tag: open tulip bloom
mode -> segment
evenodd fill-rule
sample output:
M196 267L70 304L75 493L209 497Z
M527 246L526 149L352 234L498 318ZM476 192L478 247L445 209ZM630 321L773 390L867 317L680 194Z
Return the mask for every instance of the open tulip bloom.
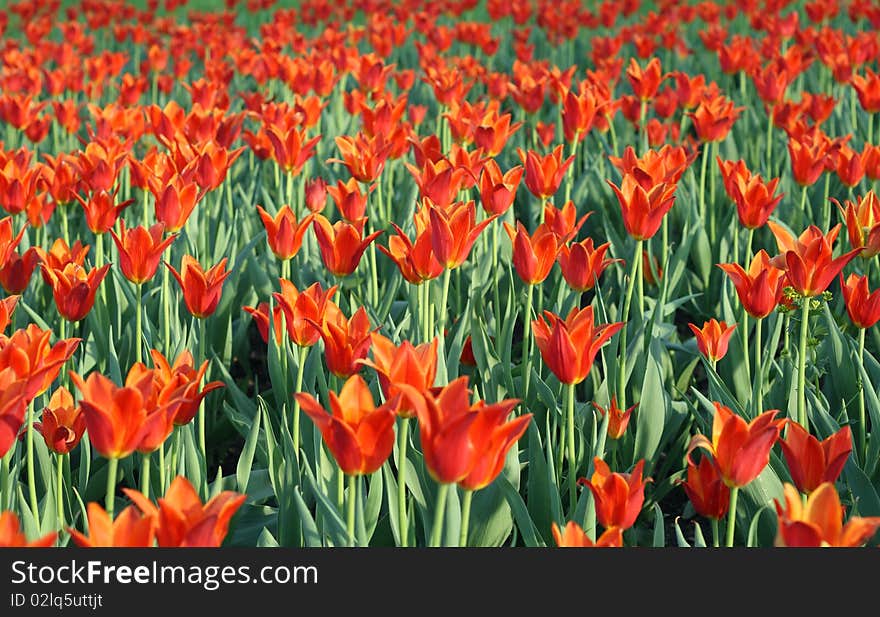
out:
M223 15L180 0L148 1L150 10L135 11L124 2L1 2L0 140L0 546L319 547L539 546L877 546L880 478L880 73L880 9L871 0L782 2L610 2L504 0L431 2L229 0Z

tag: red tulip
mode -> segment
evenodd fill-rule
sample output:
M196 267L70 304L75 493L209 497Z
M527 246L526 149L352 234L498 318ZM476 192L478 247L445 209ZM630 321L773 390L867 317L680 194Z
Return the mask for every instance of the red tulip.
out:
M89 313L93 306L97 290L110 268L109 264L87 271L82 267L72 263L66 266L61 270L52 269L42 265L44 275L48 277L51 283L53 295L59 314L65 319L72 322L80 321Z
M395 346L390 339L374 331L371 336L373 360L362 360L361 363L374 369L378 375L381 388L386 399L390 399L402 393L398 386L403 384L423 393L433 387L436 375L438 339L434 338L431 342L415 346L408 341L403 341L399 346ZM405 417L414 417L416 408L403 396L400 401L397 410L398 415Z
M125 277L136 284L141 284L153 278L161 260L162 254L173 242L177 238L176 234L162 240L165 227L163 223L157 223L148 229L139 226L127 230L124 221L120 221L120 232L110 231L119 252L120 267Z
M846 308L852 322L859 328L865 329L873 327L880 319L880 290L869 291L868 279L866 275L859 276L851 272L845 283L841 274L840 281Z
M610 405L605 408L594 402L593 406L603 417L609 415L607 433L607 437L614 440L620 439L625 433L633 411L639 404L633 405L624 411L618 407L616 396L612 396Z
M767 223L776 238L780 254L770 262L775 266L785 270L789 285L804 297L811 297L821 294L841 271L862 250L856 249L833 259L833 244L840 230L840 224L836 225L828 234L823 234L819 228L812 225L796 239L781 226L771 221Z
M92 502L87 506L89 536L75 529L69 529L72 541L78 546L87 548L98 547L152 547L155 540L154 517L140 513L137 507L133 505L127 507L112 521L110 516L99 504Z
M71 393L62 385L53 394L47 407L43 410L41 423L35 423L34 428L42 435L49 450L59 454L67 454L78 445L86 429L85 418L81 408L75 405Z
M593 289L601 275L607 267L614 263L623 262L618 259L607 259L605 255L610 247L610 241L594 248L593 238L588 238L581 242L561 246L558 256L561 271L565 281L575 291L582 292Z
M363 238L363 229L366 219L361 223L355 225L342 221L332 224L322 215L315 215L313 227L319 246L324 265L331 273L338 277L344 277L352 274L359 264L365 250L383 231L377 231Z
M57 532L52 532L36 540L29 541L25 535L20 529L20 522L17 515L11 511L0 512L0 548L48 547L54 546L57 536Z
M547 199L556 193L569 167L574 162L574 157L570 156L563 161L563 145L558 145L550 155L542 156L532 150L525 152L521 149L516 150L525 167L525 184L529 191L538 198Z
M702 516L720 521L728 512L730 499L730 489L724 482L713 460L709 457L703 456L697 466L688 456L687 479L682 484L695 511Z
M555 262L559 249L557 242L557 237L546 224L539 225L531 237L521 222L517 222L516 231L508 223L503 224L513 246L513 263L519 277L527 284L533 285L543 282L547 277Z
M298 222L295 215L289 206L285 205L280 208L274 217L264 210L261 206L257 205L256 209L266 229L268 245L275 256L282 261L291 259L299 252L303 239L311 224L314 217L310 214Z
M843 521L844 511L833 483L827 482L817 487L804 503L796 488L789 483L784 486L784 506L777 501L776 506L778 521L775 546L794 547L855 547L864 545L880 526L880 517L852 517L844 526Z
M728 349L729 341L737 325L736 323L728 327L725 322L719 322L713 318L703 324L703 328L699 328L694 324L687 324L694 334L696 338L698 348L701 354L711 361L718 361L726 355Z
M749 315L758 319L766 317L774 310L781 300L785 283L785 272L773 266L769 255L762 249L753 257L748 271L738 264L719 264L720 268L729 276L734 285L741 303Z
M594 496L597 520L606 530L615 527L625 530L633 526L641 510L644 500L644 486L651 478L643 479L644 459L639 460L630 474L612 472L606 462L595 456L594 461L594 473L590 479L582 478L577 481L588 487Z
M594 543L579 525L573 521L569 521L562 531L554 521L551 528L555 543L558 547L579 548L587 548L591 547L602 548L623 547L623 530L618 527L607 528L598 539Z
M779 442L794 483L800 492L810 494L824 482L834 483L840 474L853 448L851 430L847 425L821 442L798 423L788 420L786 437Z
M192 315L198 318L206 318L215 312L221 297L223 284L232 272L225 271L227 259L223 258L218 264L205 271L196 259L188 254L183 256L179 272L166 262L167 266L180 286L183 293L186 306Z
M432 205L428 204L430 221L431 239L433 251L439 263L449 270L459 267L467 258L473 245L481 232L497 217L493 215L477 225L475 206L473 200L466 203L453 204L448 210L443 210Z
M676 184L662 183L656 184L646 176L639 176L638 180L635 175L625 174L620 187L608 181L618 200L621 207L624 224L628 233L637 240L647 240L654 236L659 229L664 215L672 208L675 198Z

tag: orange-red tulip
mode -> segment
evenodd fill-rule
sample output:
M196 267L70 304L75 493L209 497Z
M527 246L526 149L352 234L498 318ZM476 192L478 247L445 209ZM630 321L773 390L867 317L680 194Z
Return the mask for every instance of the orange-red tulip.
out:
M718 265L729 276L734 285L741 303L748 314L758 319L766 317L775 309L781 300L785 282L784 271L779 269L772 265L769 255L762 248L753 258L747 272L741 265L732 263Z
M339 213L344 220L354 225L361 224L365 216L367 207L369 193L373 190L373 186L365 193L361 192L359 183L355 178L351 178L345 182L338 180L335 186L330 185L326 187L326 191L333 200Z
M49 450L59 454L67 454L78 445L86 429L85 417L80 407L74 404L73 397L66 387L61 386L54 392L42 414L42 422L34 424L34 428L42 435Z
M267 242L274 255L281 261L293 258L299 251L304 237L313 220L313 215L309 215L298 221L295 215L289 206L285 205L280 208L274 217L264 210L261 206L257 205L256 208L267 232Z
M331 300L337 289L336 285L324 291L319 283L315 283L302 292L297 289L293 283L285 279L280 279L281 292L272 294L284 314L287 332L290 339L300 347L308 347L313 345L319 340L323 326L328 319L334 320L340 311Z
M607 259L605 255L610 247L610 241L594 248L593 238L587 238L581 242L561 246L558 256L558 260L563 277L566 282L574 291L583 292L594 288L599 278L606 268L614 263L623 261L618 259Z
M644 500L644 490L646 483L651 481L651 478L643 479L644 459L639 460L631 473L612 472L607 464L598 457L594 457L594 473L590 479L582 478L577 482L588 487L594 496L597 521L606 529L617 527L625 531L633 526L641 510Z
M97 290L110 268L109 264L87 271L82 267L74 263L70 263L61 270L52 269L42 265L43 274L48 277L51 283L53 295L59 314L65 319L72 322L80 321L89 313L93 306Z
M85 535L76 529L70 528L69 532L73 541L77 546L86 548L103 547L153 547L155 539L155 521L153 516L143 514L133 505L127 506L113 521L107 512L97 503L92 502L87 505L89 536Z
M153 278L161 260L162 254L176 239L176 234L162 240L165 227L163 223L158 223L147 229L141 226L126 229L124 221L120 221L120 231L118 235L112 228L110 231L119 253L119 262L123 275L129 280L136 284L141 284Z
M85 213L87 225L93 233L100 234L109 231L113 226L123 210L133 203L133 198L119 204L115 204L115 193L109 193L105 191L100 191L91 195L87 201L77 194L73 195L80 203Z
M182 351L172 365L162 353L154 349L150 353L154 363L153 382L158 394L157 405L165 406L173 412L171 420L176 427L190 423L197 413L202 399L212 391L225 386L221 381L210 382L201 387L201 383L207 371L208 359L196 368L192 354L187 350Z
M621 207L624 224L628 233L637 240L647 240L654 236L659 229L665 214L672 208L675 198L676 185L671 183L655 183L645 174L637 177L630 174L625 174L619 187L612 182L608 181L618 200Z
M19 300L20 296L16 295L12 295L0 300L0 337L12 321L12 316Z
M0 370L8 368L13 371L14 380L24 380L25 386L23 396L29 401L46 391L59 374L62 366L73 354L82 340L78 338L60 339L53 346L49 340L54 336L51 330L43 330L34 324L30 324L25 328L15 330L10 337L0 336Z
M568 242L576 236L586 220L594 213L590 211L578 218L577 208L573 201L568 200L561 208L556 208L551 202L547 202L544 206L543 210L545 223L556 235L559 243L563 244Z
M841 274L840 281L846 308L852 322L859 328L865 329L873 327L880 319L880 289L871 292L868 285L868 278L865 274L861 276L851 273L844 284Z
M851 247L855 249L862 249L859 256L868 259L880 254L880 200L872 189L863 197L854 201L845 200L843 208L838 202L838 207L845 221Z
M63 270L65 266L70 263L74 263L80 266L84 266L86 257L90 249L90 246L84 245L78 240L74 242L71 247L62 239L60 238L55 240L48 252L39 247L34 247L40 258L42 264L51 269L58 270ZM43 278L47 285L52 285L51 280L46 273L42 271Z
M595 326L592 305L582 309L575 306L564 320L550 311L545 311L543 316L531 322L535 339L545 363L563 384L578 384L586 378L601 347L623 327L623 322Z
M330 414L325 410L310 393L295 393L296 398L304 412L313 420L342 471L349 475L366 475L377 471L388 458L393 450L395 410L396 400L392 399L376 408L372 395L365 381L357 374L348 378L338 396L333 391L329 392Z
M444 268L439 262L434 254L431 237L431 232L429 226L419 230L418 217L416 227L417 235L414 242L394 222L390 223L397 234L390 237L388 247L379 246L379 250L394 261L405 280L415 285L419 285L425 281L434 279L443 273Z
M332 316L327 315L323 326L320 330L320 335L324 341L325 355L328 370L335 375L342 378L347 378L361 370L359 361L366 357L371 345L371 326L369 318L364 307L360 307L349 320L339 311Z
M681 483L695 511L702 516L713 519L720 520L728 513L730 503L730 489L724 482L714 462L710 457L704 456L696 466L688 456L687 479Z
M700 434L693 436L688 447L688 456L695 448L703 448L712 456L724 482L728 487L737 488L745 486L755 479L764 469L769 462L770 451L779 437L781 421L774 420L779 410L766 411L748 423L728 408L715 401L715 411L713 424L712 441Z
M489 159L484 165L481 173L479 185L481 206L488 215L503 215L513 203L525 169L520 164L502 174L501 170L495 159Z
M374 331L371 336L373 360L362 360L361 363L374 369L378 375L381 388L386 399L390 399L401 393L399 385L404 384L420 392L424 392L433 387L436 375L438 339L434 338L431 342L415 346L409 341L404 341L396 347L391 340ZM401 417L414 417L415 407L403 395L396 410Z
M630 63L626 71L626 76L629 81L635 96L641 100L646 101L654 98L660 85L666 76L662 72L661 64L659 58L653 57L643 69L634 57L630 59Z
M5 263L0 264L0 285L9 294L22 294L28 286L34 270L40 262L39 254L35 247L30 247L21 255L16 251L11 252L8 259Z
M513 261L516 272L525 283L532 285L541 283L546 279L555 262L559 249L556 236L546 224L540 224L531 236L521 222L517 222L516 230L505 222L504 226L513 246Z
M833 244L840 230L840 223L824 235L818 227L811 225L796 239L780 225L769 220L768 224L776 239L780 254L772 260L773 265L785 270L787 276L788 284L804 297L812 297L823 293L846 265L862 251L855 249L833 259Z
M609 406L605 408L594 402L593 406L603 417L609 414L607 433L607 437L614 440L620 439L625 433L633 411L638 405L636 403L624 411L619 408L616 396L612 396Z
M698 137L701 141L705 143L722 141L727 135L744 107L734 107L734 102L720 94L719 95L703 99L694 112L687 115L691 118Z
M618 527L607 528L598 539L594 543L579 525L573 521L569 521L562 530L554 521L551 530L555 542L558 547L575 548L618 548L623 546L623 530Z
M172 481L164 496L158 499L158 506L154 504L140 492L130 489L123 489L125 493L144 515L153 519L156 526L156 539L159 547L219 547L223 542L228 532L230 520L245 501L246 495L227 490L214 495L204 504L190 482L184 476L177 476Z
M57 532L52 532L36 540L29 541L20 528L20 522L16 513L9 511L0 512L0 548L50 547L54 545L57 537Z
M223 258L219 263L205 271L197 260L189 255L184 255L181 262L180 273L166 262L167 266L180 286L183 293L185 304L192 315L198 318L205 318L214 313L220 301L224 282L230 276L231 272L225 270L228 258Z
M687 324L695 336L698 348L701 354L710 360L717 361L723 358L726 354L728 350L729 341L737 325L735 324L728 326L724 321L720 322L713 318L703 324L702 328L697 327L694 323Z
M826 481L810 494L805 504L794 485L785 483L784 488L784 506L776 501L778 523L775 544L781 547L856 547L864 545L880 526L880 517L851 517L847 524L843 524L844 511L834 485Z
M453 204L447 211L429 204L428 209L430 224L430 235L434 254L441 265L448 269L458 268L467 258L470 251L480 234L497 216L493 215L477 225L475 205L473 201L464 203Z
M835 483L853 449L852 434L849 426L844 427L821 442L798 423L788 420L787 425L787 435L779 441L793 481L801 493L811 493L823 482Z
M323 262L328 271L338 277L344 277L353 273L359 264L365 250L384 230L379 230L363 238L363 229L366 219L356 226L341 220L332 225L323 215L315 215L313 227L319 246Z
M563 161L563 146L559 145L549 154L543 156L532 150L526 152L518 148L517 152L525 167L525 184L529 191L538 198L546 199L554 195L557 191L564 178L569 166L573 163L574 157L570 156Z

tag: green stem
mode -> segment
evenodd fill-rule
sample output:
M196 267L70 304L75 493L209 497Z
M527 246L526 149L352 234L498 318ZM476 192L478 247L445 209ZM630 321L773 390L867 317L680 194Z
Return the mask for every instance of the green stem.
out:
M64 485L63 478L63 472L64 454L56 454L56 514L58 529L59 531L64 528L64 508L63 489ZM2 510L2 504L0 504L0 510Z
M35 470L34 461L34 434L35 430L33 426L34 420L34 403L32 399L27 408L27 422L26 426L27 434L27 467L28 477L29 503L37 528L40 528L38 502L36 488Z
M640 105L640 115L639 124L641 148L641 154L644 155L648 148L648 137L646 128L647 108L647 100L643 99Z
M808 191L808 186L804 185L801 189L800 211L802 215L806 214L805 210L807 201Z
M624 301L623 310L619 319L625 322L624 326L620 329L620 361L618 369L618 378L617 399L621 409L626 409L625 387L626 383L627 353L627 332L630 319L630 311L635 281L639 274L643 241L637 240L635 248L634 257L632 262Z
M806 404L806 382L805 375L809 317L810 304L811 300L808 296L802 299L802 312L799 345L798 364L798 399L797 404L798 422L809 432L807 421Z
M718 519L712 518L711 523L713 539L713 546L717 549L720 545L720 538L719 523Z
M159 467L160 489L164 495L166 488L166 468L165 445L164 441L159 448Z
M205 490L207 490L207 469L206 446L206 419L204 399L199 404L198 417L198 430L199 446L202 457L205 464L205 476L204 481ZM206 347L206 343L205 339L207 335L206 319L198 319L200 328L198 340L198 353L199 361L203 361L207 360Z
M730 490L730 503L728 515L728 522L726 532L726 547L733 547L736 518L737 498L738 500L739 487L732 487Z
M499 281L498 255L499 251L499 230L501 223L496 219L492 224L492 250L491 254L493 285L493 295L495 323L494 326L496 334L500 332L501 316Z
M772 176L772 136L773 122L774 106L771 106L768 111L768 117L766 133L766 162L767 168L766 172L768 178Z
M434 518L430 541L430 547L439 547L441 543L442 532L448 492L450 488L450 484L444 483L439 485L436 497L436 501Z
M163 270L162 291L163 325L163 338L166 355L171 353L172 341L170 335L170 323L171 319L170 300L171 291L170 284L170 272L168 266Z
M0 458L0 511L6 510L10 507L11 501L10 497L11 493L10 482L10 461L13 455L15 448L10 448L6 454Z
M704 147L701 166L699 194L699 206L700 218L705 226L707 208L705 198L705 180L707 171L708 159L710 155L710 144L706 143L703 147Z
M534 285L528 284L527 287L525 308L523 324L522 359L521 365L522 369L523 395L523 400L527 402L528 398L530 380L531 366L531 317L533 302Z
M400 533L400 547L407 547L408 543L408 527L406 501L406 469L408 438L409 418L402 417L398 437L398 453L397 492L398 522Z
M743 358L743 363L747 381L747 383L751 383L751 370L750 363L748 327L749 319L749 314L743 306L742 313L742 321L740 326L742 330Z
M575 447L575 424L574 420L575 404L575 383L567 384L567 445L568 471L569 503L570 511L574 512L577 504L576 495L577 465Z
M358 476L354 475L348 475L348 491L349 493L347 507L347 530L350 541L350 546L353 547L356 545L355 530L355 521L358 480Z
M865 406L864 384L859 388L859 456L864 466L867 461L867 450L866 446L867 438L867 432ZM866 329L860 328L858 338L858 355L860 366L864 366L865 337Z
M290 280L290 259L286 259L281 261L281 267L280 274L281 278L286 280Z
M755 365L756 387L753 393L755 398L754 413L755 417L763 412L763 376L762 353L762 329L763 319L756 319L755 336Z
M566 172L567 177L566 182L565 203L570 202L574 180L574 171L577 161L577 156L578 143L580 139L580 131L577 131L571 147L571 156L575 157L575 159Z
M472 499L474 491L465 489L463 493L461 523L459 541L459 547L466 547L468 538L469 522Z
M618 152L617 144L616 131L614 127L613 120L610 114L605 114L606 119L608 123L611 142L612 155L617 156L617 150Z
M298 460L299 454L300 432L300 405L298 399L294 396L293 407L292 432L293 446L295 454ZM306 362L310 348L306 346L299 348L299 360L295 388L295 392L301 392L304 376Z
M143 329L142 320L143 307L142 292L142 284L136 284L135 287L136 295L135 293L136 302L135 306L136 314L135 324L136 328L135 346L136 352L136 363L141 363L143 358L142 327Z
M753 243L755 230L752 228L750 228L747 233L746 250L744 261L746 266L750 265L753 255L752 251L753 249Z
M144 453L142 456L141 479L140 478L141 492L149 499L150 497L150 483L151 461L151 453Z
M118 459L114 458L110 458L108 461L108 471L105 504L105 508L111 520L113 519L115 507L115 490L118 465Z
M447 324L447 316L448 312L447 308L451 274L451 270L446 268L443 275L441 300L440 309L440 313L438 321L439 335L441 336L445 336L444 332Z

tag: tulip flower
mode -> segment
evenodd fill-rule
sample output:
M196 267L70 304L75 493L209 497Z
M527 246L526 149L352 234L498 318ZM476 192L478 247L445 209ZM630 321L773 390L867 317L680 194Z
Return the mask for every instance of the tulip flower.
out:
M594 288L604 270L613 263L622 263L621 259L609 259L605 257L610 246L610 241L594 248L593 238L587 238L581 242L561 246L557 257L563 277L571 289L581 293Z
M58 376L63 364L70 359L82 340L78 338L64 339L57 340L54 345L49 343L54 334L49 330L43 330L34 324L29 324L26 328L18 329L10 337L0 336L0 369L9 368L16 379L24 380L25 386L23 396L29 401L45 392Z
M0 337L11 322L13 314L20 296L16 295L12 295L0 300Z
M78 445L86 429L85 417L80 407L74 404L73 397L66 387L61 386L53 394L47 407L43 410L41 423L35 423L34 428L42 435L49 450L61 455L67 454Z
M473 200L466 203L453 204L447 211L429 204L429 214L432 248L439 263L449 270L459 267L467 258L472 247L482 230L496 218L494 214L477 225L475 206Z
M565 95L561 113L564 138L569 143L582 140L593 126L593 121L601 106L601 101L592 88L581 88L579 93L571 90Z
M863 330L873 327L880 319L880 289L872 291L870 290L867 276L851 273L845 281L840 274L840 282L843 293L846 309L851 320L856 327Z
M752 258L748 271L738 264L730 263L718 265L729 276L735 287L739 300L748 314L757 319L762 319L768 316L777 306L780 302L785 284L784 271L775 267L766 251L762 249Z
M480 175L480 196L481 206L488 215L503 215L514 202L517 190L521 181L524 170L522 166L518 165L512 168L503 174L495 159L489 159L485 164Z
M765 225L770 216L783 198L784 194L773 196L780 181L777 177L766 183L761 176L750 172L745 166L744 162L733 163L729 161L722 161L719 156L717 159L727 193L737 206L738 219L743 226L750 230L757 229Z
M149 351L154 363L153 379L158 395L157 404L166 406L174 410L171 419L175 426L182 426L191 422L197 413L201 402L210 392L225 386L219 380L200 385L208 369L208 360L203 361L197 369L192 354L187 350L182 351L172 365L159 350L154 349Z
M77 546L85 548L104 547L153 547L155 540L155 521L154 516L143 514L133 505L126 507L114 520L112 514L106 511L98 504L93 502L88 504L87 509L89 536L77 530L70 527L69 532L73 541Z
M788 420L786 437L779 441L794 484L800 492L810 494L825 482L834 483L839 476L853 448L851 430L849 426L844 427L821 442L798 423Z
M615 527L625 530L633 526L641 510L644 500L644 489L647 482L651 482L651 478L643 479L644 459L639 460L631 473L612 472L607 464L598 457L594 457L594 472L590 479L582 478L577 481L588 487L594 496L597 521L607 530Z
M600 349L624 324L620 322L595 326L592 305L582 309L574 307L564 320L550 311L545 311L544 316L532 321L533 332L544 362L563 384L578 384L586 378Z
M434 338L431 342L415 346L409 341L404 341L396 347L391 340L374 331L371 335L371 348L373 359L360 360L360 363L375 370L378 376L384 397L390 399L402 393L397 385L404 384L420 392L426 391L433 387L436 375L438 339ZM410 418L415 416L415 408L403 395L396 411L401 417Z
M625 174L619 187L612 182L608 182L615 194L621 207L624 225L628 233L637 240L647 240L653 237L659 229L664 216L674 205L676 184L664 183L655 184L646 178L638 179L633 175Z
M815 184L825 169L825 160L829 149L827 144L823 141L817 141L801 140L793 137L788 140L788 146L792 167L792 175L797 184L804 188Z
M864 545L880 526L880 517L851 517L847 523L843 524L844 511L834 485L828 481L818 486L810 495L804 503L796 488L790 484L784 484L784 505L775 501L778 521L775 545L781 547L855 547Z
M880 199L873 191L869 191L865 196L854 201L845 200L843 208L838 201L838 207L845 221L851 247L855 249L861 249L860 256L866 259L870 259L880 253Z
M722 141L727 135L744 107L734 107L734 102L722 95L718 95L702 99L694 112L686 114L692 119L695 130L700 141L706 143Z
M179 231L185 226L196 206L205 193L199 191L198 185L193 182L184 180L175 175L168 182L152 185L150 188L156 198L155 211L158 222L164 223L168 232L175 233Z
M419 285L424 282L436 278L444 271L444 267L439 263L433 251L430 229L417 230L417 235L415 241L411 240L395 223L390 223L397 234L389 238L388 247L379 246L378 249L394 261L405 280L414 285Z
M531 194L545 201L556 193L569 167L574 162L574 157L570 156L563 161L563 145L558 145L551 154L543 156L532 150L525 152L520 148L516 149L525 168L525 183Z
M155 521L157 546L162 547L220 547L226 537L231 519L248 496L227 490L219 492L204 504L190 482L184 476L177 476L172 481L164 496L158 499L158 505L154 505L144 494L131 489L124 489L125 493L142 513Z
M87 271L82 267L71 262L61 270L54 269L41 265L44 275L48 277L51 283L53 295L59 314L65 319L72 322L77 322L84 318L93 307L97 290L110 268L109 264Z
M355 178L350 178L347 182L337 181L336 186L327 186L326 191L333 200L339 213L345 221L353 225L361 224L365 216L369 194L373 189L375 185L371 186L367 192L362 193L358 182Z
M727 531L727 546L733 546L736 506L739 489L753 481L764 469L768 464L771 449L779 437L781 421L774 420L779 410L766 411L748 423L728 408L715 401L715 410L711 440L700 434L693 436L688 447L688 455L697 448L705 449L712 457L724 484L731 488L728 526Z
M349 320L340 312L332 319L327 319L320 331L320 335L324 342L326 363L329 371L340 378L348 378L361 369L358 362L366 357L371 345L371 338L370 321L364 307L360 307Z
M620 439L625 433L633 411L639 404L633 405L624 411L618 407L616 396L612 396L611 402L607 408L601 406L597 403L593 402L594 407L603 417L607 415L609 416L608 422L607 437L613 440Z
M386 141L384 134L380 133L368 139L363 133L358 133L355 137L345 136L336 136L335 142L342 156L342 160L333 158L326 162L336 162L345 164L351 176L361 183L371 183L377 180L381 174L391 150L393 143Z
M594 212L590 211L578 218L577 206L571 201L567 201L562 208L557 208L550 202L545 203L543 209L545 223L557 237L559 244L563 244L568 242L576 236L585 222Z
M73 194L83 208L88 228L95 234L100 234L110 231L123 210L135 201L130 199L118 204L115 203L115 193L109 193L105 191L99 191L92 194L87 201L77 194Z
M309 159L314 156L316 143L320 140L320 135L307 140L305 136L306 132L303 128L293 127L285 131L273 126L268 128L266 134L272 146L274 159L285 172L294 176L298 174Z
M299 252L303 239L314 219L314 215L308 215L298 222L295 215L289 206L285 205L280 208L274 217L264 210L261 206L257 205L256 208L267 232L267 242L272 252L279 260L284 261L291 259Z
M724 322L719 322L713 318L703 324L703 328L699 328L694 324L687 324L694 334L699 352L714 364L726 355L730 338L738 324L734 324L729 326Z
M513 246L513 262L517 273L526 285L533 285L541 283L546 279L555 262L559 249L557 242L557 237L546 224L540 224L531 237L521 222L517 222L516 230L505 222L504 226Z
M268 335L270 324L270 318L269 314L270 308L268 302L261 302L255 307L245 306L241 309L250 314L264 343L268 344L269 340ZM282 308L279 304L275 304L272 308L272 314L271 321L273 326L276 344L280 345L284 326L284 316Z
M855 91L861 106L864 110L870 114L875 114L880 112L880 76L869 68L865 68L865 75L853 74L850 79L850 83Z
M180 273L166 261L166 265L180 286L183 293L185 304L192 315L200 319L206 318L214 313L220 301L223 284L232 272L225 271L227 258L223 258L219 263L205 271L196 259L189 255L184 255L181 262Z
M728 513L730 502L730 489L724 482L715 463L710 457L704 456L696 466L688 456L687 479L681 483L695 511L702 516L712 519L713 531L717 531L717 522Z
M623 530L618 527L607 528L598 539L594 543L590 538L578 524L574 521L569 521L562 530L554 521L551 530L555 542L558 547L577 548L618 548L623 546Z
M0 369L0 457L5 456L14 445L24 423L29 400L27 396L27 380L18 377L12 367Z
M12 511L0 512L0 548L50 547L54 545L57 538L57 532L51 532L42 537L30 542L20 528L20 522L18 516Z
M310 212L317 214L323 211L326 203L326 196L329 187L326 181L320 177L316 177L306 181L304 191L305 199L305 203Z
M339 221L332 225L323 215L315 215L313 227L319 246L324 265L332 274L338 277L344 277L352 274L359 264L365 250L383 231L377 231L363 238L363 230L366 219L361 223L354 225L344 221Z
M11 251L9 257L5 263L0 264L0 284L7 293L13 295L19 295L23 293L28 286L34 270L40 262L40 257L35 247L31 247L21 255L15 250Z
M647 150L641 157L637 157L636 153L632 146L627 146L622 157L608 156L609 161L624 175L637 175L635 169L641 170L638 175L646 175L651 178L653 184L659 184L664 182L674 184L678 182L693 160L696 155L696 150L690 155L685 147L665 145L658 150Z
M58 238L53 243L48 252L39 247L33 247L40 258L41 263L50 269L59 270L63 270L65 266L71 263L84 267L85 263L85 259L91 247L87 245L83 245L80 240L75 241L70 247L65 240ZM51 280L43 269L42 274L43 278L47 285L52 285Z
M140 226L126 230L124 221L120 221L120 230L118 235L112 228L110 232L119 252L119 262L123 275L132 282L139 285L148 281L153 278L161 260L162 254L176 239L176 233L163 240L164 223L157 223L148 229Z
M833 245L842 225L837 225L824 235L818 227L811 225L796 239L787 230L771 220L768 224L776 239L780 254L770 262L786 272L788 284L802 296L809 298L823 293L841 271L861 250L857 248L833 259Z
M321 330L328 317L334 319L339 312L332 300L338 286L333 286L325 291L319 283L314 283L303 291L299 291L294 284L285 279L280 279L281 292L272 294L284 314L286 329L289 337L298 347L311 347L321 338Z

